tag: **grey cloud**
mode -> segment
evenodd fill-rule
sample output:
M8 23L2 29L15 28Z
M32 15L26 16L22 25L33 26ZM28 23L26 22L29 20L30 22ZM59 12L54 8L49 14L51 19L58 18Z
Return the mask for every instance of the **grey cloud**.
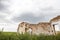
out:
M13 18L11 20L15 22L20 22L20 21L29 21L29 22L33 22L34 24L35 22L39 22L39 21L49 21L53 17L57 15L60 15L60 10L54 9L53 6L48 6L48 7L41 8L39 7L38 13L35 7L36 5L34 7L34 10L32 10L32 12L30 13L30 12L26 13L25 15L23 12L22 15L14 16L12 15ZM2 3L0 3L0 11L8 11L8 9L7 9L9 5L6 4L6 5ZM34 14L32 13L34 11L36 12L36 14L39 13L39 16L38 17L34 16ZM29 9L29 10L31 10ZM19 14L19 12L18 13ZM36 10L36 11L35 10ZM59 13L58 12L59 12ZM1 16L2 17L2 16Z
M56 10L51 6L49 7L43 8L40 10L45 11L51 11Z
M56 9L51 6L50 6L46 8L43 8L40 10L42 14L46 15L44 16L53 17L59 15L60 15L60 10L58 9Z
M8 12L8 9L9 5L8 5L3 2L8 2L8 0L0 0L0 11L3 12Z
M4 18L5 16L0 15L0 18Z
M12 20L16 22L25 21L32 22L30 23L35 23L43 21L45 21L50 20L45 17L48 17L43 14L41 14L37 17L35 17L32 13L28 13L26 14L22 14L21 16L13 17L13 19Z
M39 16L35 17L37 16L34 16L34 14L29 12L25 14L23 12L22 15L16 16L11 19L15 22L26 21L33 23L41 22L46 21L48 22L49 21L54 17L58 15L60 15L60 14L59 10L57 13L56 9L54 9L51 7L47 8L45 8L40 11L42 12L35 13L38 14L39 13Z
M6 10L6 6L0 3L0 11L5 10Z
M4 4L9 1L8 0L0 0L0 24L2 22L3 23L4 22L4 23L9 23L9 20L7 20L5 19L6 17L9 13L7 13L9 10L8 10L9 5L8 4ZM5 3L4 2L5 2Z

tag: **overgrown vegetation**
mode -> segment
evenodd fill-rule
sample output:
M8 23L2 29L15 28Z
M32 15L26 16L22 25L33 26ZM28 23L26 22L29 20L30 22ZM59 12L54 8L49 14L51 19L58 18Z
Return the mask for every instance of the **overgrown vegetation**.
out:
M54 35L46 35L48 36L42 35L37 35L39 36L35 35L24 34L20 34L16 35L18 34L14 32L3 32L1 33L0 34L0 40L60 40L60 34Z

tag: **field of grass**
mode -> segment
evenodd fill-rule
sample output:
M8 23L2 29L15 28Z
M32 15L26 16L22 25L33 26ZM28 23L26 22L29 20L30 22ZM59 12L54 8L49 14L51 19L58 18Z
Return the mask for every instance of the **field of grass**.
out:
M16 35L18 34L14 32L1 32L0 35L0 40L60 40L60 34L54 35L46 35L48 36L42 35L37 35L39 36L35 35L24 34L20 34Z

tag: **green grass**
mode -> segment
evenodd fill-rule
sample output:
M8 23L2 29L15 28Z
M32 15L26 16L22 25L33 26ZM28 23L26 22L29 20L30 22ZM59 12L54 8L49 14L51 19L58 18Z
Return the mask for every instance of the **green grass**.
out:
M42 35L31 35L24 33L26 34L20 34L16 35L18 34L14 32L4 32L0 33L0 40L60 40L60 34L54 35L46 35L48 36Z

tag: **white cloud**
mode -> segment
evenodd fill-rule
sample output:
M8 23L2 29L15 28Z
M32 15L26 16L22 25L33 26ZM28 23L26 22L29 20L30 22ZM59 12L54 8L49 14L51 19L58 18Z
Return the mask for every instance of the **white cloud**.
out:
M37 13L38 16L40 13L45 13L46 14L47 13L47 14L51 12L51 13L55 13L60 11L60 4L59 4L59 0L11 0L11 5L9 9L11 13L11 15L9 15L11 19L14 16L22 14L22 12L27 12L28 11L28 12L33 12L35 14ZM53 9L49 9L47 10L47 8L49 8L52 7ZM46 8L46 9L45 8ZM44 11L43 11L44 10ZM45 10L46 10L46 11ZM49 10L49 11L48 10ZM52 11L51 11L52 10Z
M33 15L33 18L37 18L38 17L38 18L41 18L41 15L42 17L45 17L43 20L46 20L46 19L48 20L51 19L53 17L58 15L60 15L60 0L4 0L0 4L3 5L2 7L0 6L0 16L1 18L0 18L0 22L3 22L6 23L7 22L7 25L9 22L10 24L13 23L13 24L11 25L11 28L14 25L14 23L16 23L17 20L16 21L12 20L14 18L17 19L17 17L21 17L21 15L23 15L26 14L28 12L29 13L29 12L35 15ZM14 29L17 27L14 28ZM2 9L1 9L2 8ZM1 10L2 10L2 11ZM4 13L3 13L4 12ZM15 18L16 17L16 18ZM23 19L23 18L22 18ZM18 19L19 20L19 19ZM32 20L33 21L33 20ZM36 21L37 22L37 21ZM10 26L9 26L10 27Z

